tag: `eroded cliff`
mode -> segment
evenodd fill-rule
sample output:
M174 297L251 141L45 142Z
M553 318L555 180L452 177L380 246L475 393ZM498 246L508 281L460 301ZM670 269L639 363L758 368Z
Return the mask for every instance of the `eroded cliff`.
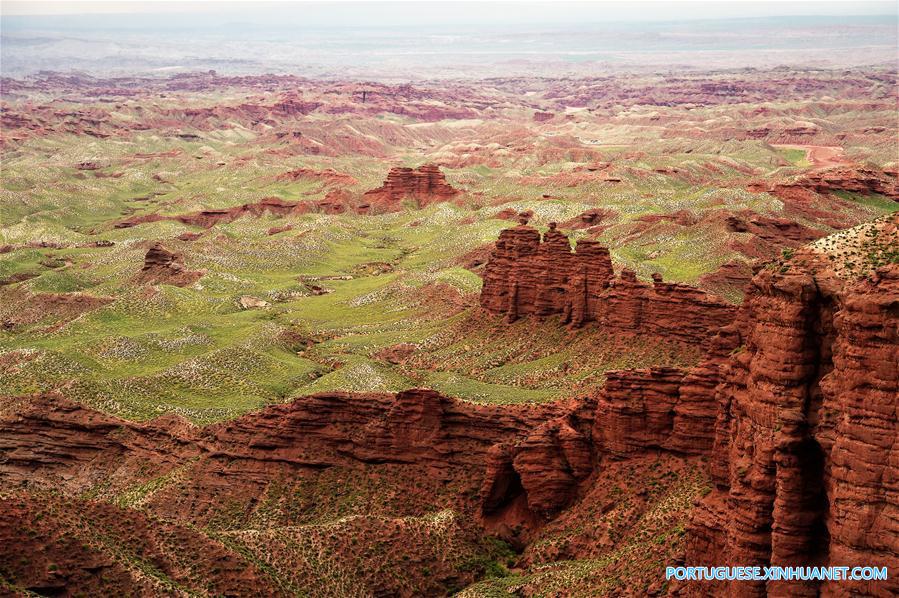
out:
M562 322L576 328L592 322L614 334L640 334L692 344L702 345L734 317L736 307L693 287L675 283L665 283L656 275L651 285L639 281L634 272L625 269L616 277L608 250L590 239L580 240L573 251L567 237L552 223L542 238L537 230L524 224L502 231L483 274L481 306L489 312L504 316L509 322L530 315L541 317L557 315Z
M447 183L444 174L437 165L427 164L417 168L395 167L390 170L384 183L381 187L368 191L364 194L363 199L383 207L393 206L405 200L411 200L420 208L435 202L448 200L460 193Z

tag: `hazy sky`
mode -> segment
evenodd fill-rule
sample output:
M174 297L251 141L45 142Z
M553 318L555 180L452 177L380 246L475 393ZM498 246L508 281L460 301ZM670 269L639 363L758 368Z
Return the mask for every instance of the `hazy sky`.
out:
M283 17L300 17L305 25L366 25L379 26L400 25L481 24L487 25L682 20L804 15L897 15L897 3L893 1L865 1L831 2L817 0L799 1L720 0L716 1L641 1L619 2L591 1L569 2L425 2L420 0L403 2L253 2L216 0L183 2L164 0L133 2L112 1L2 0L0 10L5 15L60 15L110 13L117 14L175 13L208 14L212 19L227 18L263 23L276 21Z

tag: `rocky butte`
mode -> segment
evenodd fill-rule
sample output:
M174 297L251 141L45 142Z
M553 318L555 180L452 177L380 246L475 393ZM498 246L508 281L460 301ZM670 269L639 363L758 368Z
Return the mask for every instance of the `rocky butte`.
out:
M459 192L446 182L445 176L437 165L423 165L417 168L395 167L390 170L384 183L381 187L369 191L364 194L363 199L378 204L386 206L393 206L404 200L412 200L420 208L436 202L449 200L456 196Z
M522 225L502 231L485 270L480 302L482 307L493 314L502 315L510 322L530 314L537 317L560 316L561 322L576 328L592 322L615 334L643 334L703 345L715 331L733 319L736 307L693 287L675 283L666 283L656 274L651 285L639 281L634 272L626 269L615 275L608 249L589 239L581 239L573 251L568 238L552 222L543 237L522 218Z

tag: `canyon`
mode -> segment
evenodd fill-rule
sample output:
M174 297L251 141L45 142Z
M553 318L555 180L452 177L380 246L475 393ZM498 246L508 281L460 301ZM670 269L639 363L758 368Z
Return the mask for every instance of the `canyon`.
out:
M457 66L446 80L430 70L411 80L388 53L379 64L384 81L318 65L303 75L256 73L244 62L191 72L118 70L8 75L8 56L46 51L45 41L7 43L4 17L4 69L0 106L0 595L525 596L892 596L897 581L821 583L679 582L663 576L668 565L883 565L897 571L897 315L896 73L887 65L833 67L829 61L872 52L866 30L835 25L826 36L786 37L825 44L859 35L867 49L840 50L804 66L729 64L707 53L694 67L637 68L624 53L598 68L591 56L560 53L548 63L531 45L490 74ZM441 37L428 42L437 53L457 40Z
M642 301L644 313L665 314L690 331L716 327L707 337L693 332L671 336L671 342L701 342L705 348L701 364L689 369L659 367L608 372L605 385L596 395L549 404L495 407L471 405L423 388L386 394L328 393L303 397L203 429L171 414L137 424L84 407L57 394L20 398L0 411L0 481L20 498L5 498L10 513L33 518L33 507L61 500L44 494L52 487L64 496L125 495L141 487L142 510L178 525L215 525L231 505L242 505L240 517L259 512L277 484L296 485L338 470L385 478L405 490L404 509L412 513L434 492L411 482L418 478L449 489L438 500L469 515L468 533L479 526L525 552L555 519L562 519L605 483L604 472L652 456L706 468L713 486L691 511L681 558L692 564L899 566L899 503L895 459L897 435L899 269L895 264L878 265L877 252L893 251L899 242L899 218L891 217L856 229L873 264L865 276L841 277L833 262L842 259L815 246L804 247L789 259L763 267L751 280L744 304L716 316L696 304L709 298L683 289L656 291L634 279L623 278L628 300L611 301L602 295L619 287L607 251L589 242L577 253L552 225L541 240L537 231L523 225L504 231L486 270L498 281L503 274L521 282L517 318L565 314L567 287L560 286L559 268L582 267L574 289L601 290L591 324L623 331L634 318L619 313ZM60 546L42 548L42 560L23 564L9 551L5 573L35 589L64 587L99 567L116 573L104 588L125 591L146 583L105 547L92 553L64 551ZM897 589L894 578L885 582L697 583L668 587L675 595L892 595ZM218 584L259 578L261 573L233 543L185 531L194 546L221 553L231 576L215 575ZM144 555L180 583L192 584L165 555ZM112 511L101 516L116 534L147 523L133 517L112 522ZM27 540L4 525L7 550ZM495 298L486 277L481 299L490 307ZM653 323L649 333L636 325L632 333L664 334L664 324ZM297 517L282 501L275 517ZM539 289L561 290L552 302ZM270 580L257 580L263 593ZM396 586L381 590L407 594Z

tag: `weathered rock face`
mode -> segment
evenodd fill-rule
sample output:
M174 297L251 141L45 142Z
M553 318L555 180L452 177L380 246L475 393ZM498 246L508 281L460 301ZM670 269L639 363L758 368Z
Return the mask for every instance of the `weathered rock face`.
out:
M406 199L414 200L419 208L436 202L448 200L460 193L447 183L444 175L437 165L423 165L417 168L395 167L389 171L386 181L381 187L369 191L364 194L363 198L377 204L394 205Z
M705 343L717 330L732 319L735 307L693 287L663 282L657 277L651 286L640 282L632 271L625 270L615 278L608 250L592 240L580 240L572 253L568 238L552 225L542 240L536 229L523 225L502 231L484 273L481 306L489 312L504 316L510 321L529 315L541 316L560 315L563 322L577 328L591 321L613 332L624 334L649 334L690 343Z
M748 210L724 215L724 225L729 232L744 234L742 238L733 239L729 244L731 248L751 258L767 260L777 256L784 247L796 248L826 235L824 231L808 227L787 218L778 218L761 215Z
M879 171L870 168L858 167L856 168L837 168L813 171L805 175L806 184L817 192L822 193L837 191L844 191L861 193L866 195L881 194L899 201L899 174L895 169Z
M495 449L482 492L482 507L487 515L506 509L520 515L510 497L525 493L532 512L544 522L584 491L584 470L656 451L685 455L706 455L715 488L695 510L688 537L687 563L715 565L860 565L899 567L899 417L896 410L899 386L899 265L892 263L871 271L863 278L836 275L835 264L816 249L803 249L790 261L765 267L753 279L743 306L707 345L706 361L688 371L669 368L607 372L607 383L595 399L595 412L568 423L580 449L572 452L589 458L568 457L560 448L565 415L538 428L524 441ZM766 595L896 595L899 584L891 582L817 582L709 584L692 588L698 594ZM638 312L626 302L635 302L637 281L629 274L611 283L605 299L619 302L615 314ZM859 233L868 251L896 245L895 217ZM516 251L498 252L501 258L521 256L534 260L533 232L519 226L511 235ZM836 254L855 255L864 259L855 249ZM529 473L542 483L526 483ZM872 264L883 263L875 250Z
M62 491L81 492L101 476L112 486L130 484L139 472L149 479L170 471L184 460L195 457L202 451L196 444L198 430L184 420L173 416L166 416L145 424L136 424L100 413L57 396L17 401L5 398L0 417L0 479L5 487L48 485Z
M593 435L598 445L611 454L622 457L651 448L663 448L673 431L675 406L679 398L679 389L685 375L685 371L675 368L654 368L646 370L628 370L607 372L605 385L600 393Z
M662 450L681 455L698 455L717 454L712 448L718 437L718 397L716 392L733 353L741 344L746 327L745 314L741 309L730 324L720 329L707 345L705 360L695 367L688 370L668 367L661 367L639 370L622 370L606 372L606 383L596 396L597 406L592 436L598 450L615 458L625 458L651 450Z
M665 460L696 464L705 456L714 488L696 507L687 535L686 564L899 566L899 264L888 263L860 277L839 271L817 244L784 263L769 265L752 279L743 308L730 311L714 337L703 336L706 295L682 285L643 284L630 271L614 278L607 253L591 242L572 253L564 236L552 229L541 243L536 230L522 225L503 233L484 287L510 279L523 285L499 296L497 313L589 318L616 331L649 330L665 339L704 343L705 360L693 369L658 368L608 372L606 386L594 397L541 406L474 406L423 389L394 395L330 393L304 397L201 430L172 415L138 425L56 398L0 400L0 488L30 493L52 488L68 500L98 490L116 496L163 478L169 481L142 498L141 506L152 515L191 524L171 527L181 540L232 564L243 557L191 532L217 521L230 504L250 513L277 487L291 494L299 483L334 469L404 480L402 502L434 502L433 487L415 495L421 480L452 488L451 506L478 518L485 529L521 547L546 526L579 510L604 473L662 452ZM757 584L704 584L687 588L690 595L895 595L899 588L895 577L885 582ZM44 563L16 565L15 579L48 592L89 578L99 559L57 541L71 568L68 578L53 574ZM37 499L4 499L13 517L0 517L0 539L26 546L40 546L14 528L19 517L38 527ZM123 515L116 507L90 507L100 521L124 520L121 530L152 536L145 515ZM870 245L868 234L848 235L864 248L890 250L897 244L896 217L881 227L894 236ZM256 576L256 569L236 565L215 585L223 590ZM120 594L144 586L120 567L108 567ZM153 247L152 266L165 267L178 261L170 251ZM584 299L576 304L564 276L577 283ZM181 573L172 569L166 552L157 559L174 580ZM52 510L76 511L78 505L52 503ZM497 294L486 293L483 301L496 301ZM382 594L398 593L385 585Z
M591 400L573 402L564 408L565 413L549 419L513 439L492 446L486 458L486 471L480 494L482 515L487 527L514 543L526 538L530 531L569 505L577 496L578 487L593 471L596 456L590 434L596 404Z
M411 390L392 395L335 393L308 396L200 430L170 415L144 424L132 423L88 409L58 397L25 399L0 413L0 480L5 485L60 485L72 492L83 492L101 476L111 484L132 484L145 474L139 463L145 463L147 480L164 474L189 459L195 459L190 472L193 515L205 514L205 509L230 497L250 499L274 478L301 470L314 471L333 466L363 466L367 464L413 465L436 479L449 480L482 470L488 450L494 445L514 438L562 410L559 406L510 408L477 406L450 399L430 390ZM177 500L169 506L163 498L156 508L183 518L185 505ZM476 477L468 481L478 487Z
M157 242L150 247L145 256L144 265L134 281L140 284L168 284L183 287L194 283L202 276L204 272L188 270L184 265L182 255L169 250Z
M509 322L531 314L540 316L561 315L579 325L594 318L599 293L607 287L613 274L608 250L589 240L581 241L573 253L567 236L556 230L554 223L542 239L537 229L522 225L502 231L484 271L484 283L481 295L481 305L490 312L505 315Z
M731 214L726 217L726 224L729 231L741 233L751 233L764 241L768 241L795 246L803 244L821 237L824 233L811 229L789 219L769 217L749 212L738 214Z
M58 592L68 584L118 595L139 593L154 581L128 567L130 556L146 558L170 578L194 589L196 569L217 593L234 594L240 586L267 596L270 586L253 582L259 572L243 552L201 530L220 529L238 517L238 544L254 546L258 532L261 554L278 556L286 551L281 534L247 529L246 517L273 517L271 497L299 501L276 512L285 527L304 521L304 499L332 501L334 486L346 478L353 493L366 481L387 488L377 499L396 504L368 508L385 509L387 517L349 517L350 529L326 546L349 559L365 559L365 543L380 545L376 558L401 558L412 574L427 566L439 582L415 578L427 595L437 595L445 584L472 584L483 572L446 561L446 554L423 547L421 554L407 552L415 537L404 518L452 508L460 522L440 532L451 532L452 551L481 537L476 518L477 497L489 451L560 415L558 406L478 407L422 389L392 395L332 393L301 398L201 430L172 415L144 423L133 423L88 409L57 396L0 400L0 534L3 577L15 585ZM407 577L393 582L372 564L362 583L373 595L414 596ZM302 575L315 572L314 564L287 558L270 562L282 574L302 568L297 584L312 589ZM192 560L191 568L178 567L180 553L195 550L207 556ZM541 485L537 470L524 466L529 486L539 496ZM116 545L98 544L84 530L88 524ZM141 510L123 510L112 504L124 498L138 501ZM19 559L14 546L33 548L38 557ZM384 546L393 547L401 554L382 553ZM110 579L93 574L99 565ZM97 498L83 507L85 494Z
M719 402L712 473L717 487L698 508L689 533L687 562L698 564L795 565L899 566L899 441L899 419L896 409L899 392L899 265L885 266L856 283L836 279L815 255L780 271L765 269L754 279L746 305L749 323L744 349L728 361L716 392ZM889 582L827 582L735 584L729 589L732 595L816 595L820 592L830 595L896 595L899 585L894 577ZM707 592L720 592L723 588L708 587Z

